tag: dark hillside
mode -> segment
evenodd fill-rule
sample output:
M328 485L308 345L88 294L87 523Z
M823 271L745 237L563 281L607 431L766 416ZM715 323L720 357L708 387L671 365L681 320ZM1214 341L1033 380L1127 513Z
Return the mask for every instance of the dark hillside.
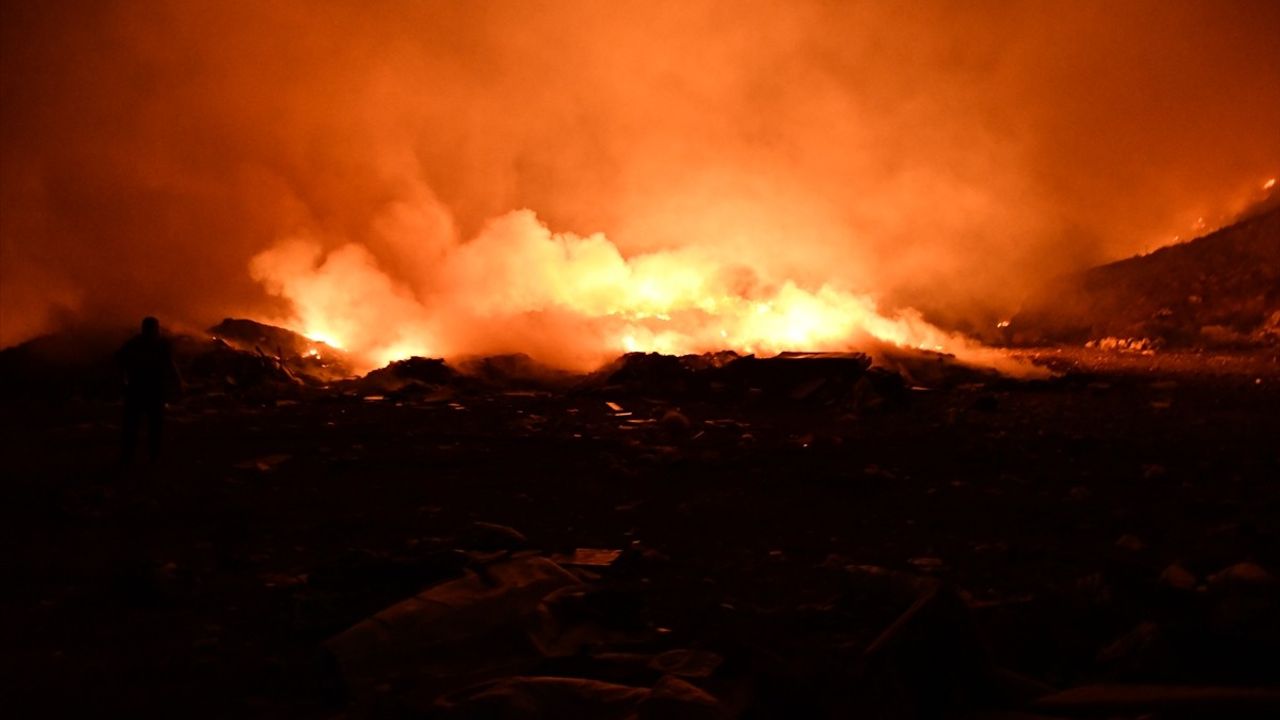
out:
M1010 337L1015 343L1074 342L1106 337L1158 339L1167 345L1188 346L1232 344L1275 344L1280 325L1280 205L1192 241L1059 278L1028 298L1009 326Z

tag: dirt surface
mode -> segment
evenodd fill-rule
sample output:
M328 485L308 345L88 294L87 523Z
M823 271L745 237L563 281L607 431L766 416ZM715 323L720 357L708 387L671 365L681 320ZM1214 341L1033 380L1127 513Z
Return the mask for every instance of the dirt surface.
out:
M522 545L554 558L584 548L625 550L615 565L578 572L626 599L605 615L635 632L606 646L651 654L674 648L702 648L725 661L701 686L749 717L837 716L866 706L902 706L903 698L863 697L841 674L901 610L851 594L848 576L864 565L940 579L956 592L985 647L983 662L1060 689L1100 681L1246 685L1276 683L1280 672L1258 658L1277 637L1275 595L1221 591L1223 569L1246 561L1269 573L1280 567L1280 362L1274 352L1219 356L1044 350L1027 353L1066 373L1054 381L976 383L945 390L909 390L905 400L874 407L763 403L751 396L689 401L605 392L448 393L390 400L316 393L288 399L188 395L171 407L164 455L156 465L116 469L118 406L91 400L4 407L4 674L15 705L50 715L73 709L104 715L341 717L350 697L322 649L324 640L383 608L482 562L493 538L477 537L477 521L518 529ZM555 658L520 665L523 674L601 676L600 663ZM1179 588L1168 572L1174 564L1192 578ZM944 703L1006 703L948 695Z

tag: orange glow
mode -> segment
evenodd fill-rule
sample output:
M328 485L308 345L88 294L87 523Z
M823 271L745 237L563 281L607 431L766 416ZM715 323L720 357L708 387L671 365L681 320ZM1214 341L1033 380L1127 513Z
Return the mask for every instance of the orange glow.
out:
M339 350L343 349L342 343L336 339L331 334L320 331L308 331L300 333L312 341L320 342ZM311 348L307 353L311 355L318 355L319 351L315 348Z
M369 368L412 355L523 352L564 367L589 369L621 353L635 351L685 354L726 350L765 355L788 351L835 351L873 347L880 343L954 353L980 362L978 344L929 324L916 312L881 313L872 297L830 283L806 288L790 278L771 279L768 267L751 267L698 245L625 257L605 236L552 233L531 211L517 211L491 221L477 238L454 248L440 258L436 284L417 293L386 275L373 259L355 246L344 246L326 255L305 240L288 240L254 258L252 272L269 290L291 300L297 315L282 322L307 329L306 335L345 349Z
M169 324L204 328L227 316L276 320L354 352L370 365L403 355L517 351L578 368L615 351L843 347L884 338L914 346L957 348L959 340L934 328L986 328L1016 312L1023 298L1057 276L1130 255L1156 242L1213 229L1258 202L1280 156L1280 96L1270 64L1280 3L1253 3L1249 12L1221 12L1208 0L1160 4L1159 24L1145 3L1110 3L1103 24L1089 3L621 2L389 2L275 0L263 3L113 1L21 4L0 23L0 79L5 99L0 144L0 347L75 325L131 326L148 313Z
M1276 185L1276 178L1270 178L1262 186L1264 190L1268 190L1272 188Z

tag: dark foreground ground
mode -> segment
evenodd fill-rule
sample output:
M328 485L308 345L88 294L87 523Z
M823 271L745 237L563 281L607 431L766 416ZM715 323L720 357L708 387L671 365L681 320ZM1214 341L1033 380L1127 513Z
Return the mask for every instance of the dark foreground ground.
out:
M1275 572L1280 566L1280 368L1274 353L1243 356L1041 353L1068 373L1055 381L911 391L905 403L876 408L665 401L604 393L447 395L398 400L319 396L287 401L190 395L173 407L165 456L156 466L116 472L117 408L104 402L73 402L33 410L6 405L3 423L3 622L6 706L49 716L76 709L102 716L231 717L419 716L445 712L436 694L493 677L578 677L672 693L671 704L642 706L642 718L708 710L692 685L719 699L721 712L742 717L909 717L1011 710L1107 717L1172 716L1198 705L1166 687L1128 708L1123 689L1098 688L1076 708L1052 691L1106 683L1208 686L1210 715L1235 706L1224 686L1274 686L1280 678ZM438 625L391 631L390 668L367 656L334 663L323 642L372 614L442 581L477 573L499 595L501 567L521 548L555 560L589 584L550 600L500 600L468 613L465 599ZM542 713L509 717L628 717L634 696L596 697L612 686L523 681L497 686L499 695L529 694ZM608 565L572 565L578 547L625 551Z

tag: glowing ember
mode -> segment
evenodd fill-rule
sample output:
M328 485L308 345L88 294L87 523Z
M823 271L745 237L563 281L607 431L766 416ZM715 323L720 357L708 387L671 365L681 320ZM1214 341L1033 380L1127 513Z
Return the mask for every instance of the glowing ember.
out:
M1276 185L1276 178L1270 178L1264 183L1262 187L1264 190L1268 190L1272 188Z
M311 331L299 333L310 340L321 343L337 349L343 349L343 344L329 333L325 332ZM318 355L318 350L312 347L308 352L309 355Z

